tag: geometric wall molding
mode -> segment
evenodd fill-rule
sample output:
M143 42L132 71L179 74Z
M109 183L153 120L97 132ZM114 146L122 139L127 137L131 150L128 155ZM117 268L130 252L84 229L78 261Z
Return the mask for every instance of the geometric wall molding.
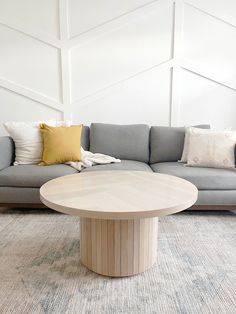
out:
M105 123L119 123L117 124L142 123L144 122L150 125L156 124L157 122L162 125L170 124L171 87L171 79L172 71L170 67L165 66L161 67L155 67L121 82L120 82L93 95L84 99L73 103L72 108L74 115L74 119L80 123L88 124L92 121L99 121ZM162 110L156 111L158 105L162 105ZM132 94L132 101L130 98L130 94Z
M196 9L215 18L224 23L226 23L235 27L236 27L236 23L235 4L235 0L209 0L186 0L185 3L186 4L190 5Z
M12 27L20 30L24 30L27 34L36 35L36 37L43 37L55 39L59 39L59 30L58 7L59 5L58 0L39 0L41 1L33 0L9 0L5 1L4 0L0 1L0 22L6 24L10 27Z
M236 91L236 87L235 87L228 83L224 82L222 81L224 80L219 80L215 79L209 75L205 74L200 69L199 71L199 66L196 64L195 64L188 60L183 60L181 63L181 68L188 71L193 73L204 78L209 80L213 82L223 86L234 91Z
M0 87L2 87L10 91L20 95L36 101L46 106L57 110L63 112L63 107L62 103L60 103L49 97L45 95L14 82L1 77L0 78Z
M11 120L18 121L37 121L54 118L61 120L63 117L63 113L58 110L41 104L41 103L24 96L25 95L18 94L7 89L0 87L0 122L13 121ZM0 129L0 133L3 134L3 127L1 124Z
M80 99L76 99L70 103L73 105L76 104L79 106L81 103L81 105L85 104L89 102L97 97L99 97L108 91L114 88L127 82L128 81L132 80L135 78L155 69L157 71L170 70L173 68L174 64L173 58L169 60L165 61L139 72L120 80L106 86L105 87L91 93Z
M143 18L151 13L156 13L161 15L161 11L168 7L170 11L172 11L173 7L173 0L153 0L155 1L150 1L145 4L134 9L126 12L119 16L117 16L107 21L105 21L99 25L88 30L71 38L68 37L69 39L67 43L68 48L72 48L78 45L83 45L90 41L103 36L113 30L118 29L123 26L135 22L138 18ZM124 2L127 6L128 1L134 5L135 2L140 2L140 0L130 1L132 0L128 0ZM101 0L107 4L111 1L105 0ZM68 32L69 34L70 23L68 23ZM171 13L171 12L168 12L168 16ZM163 19L163 14L161 18Z
M61 83L59 79L60 77L60 50L50 45L43 43L43 42L17 31L4 26L0 25L0 40L1 44L0 55L0 77L33 91L37 94L42 94L55 101L60 102L61 100Z
M97 92L101 90L145 71L164 62L168 61L172 58L173 22L173 2L167 1L163 6L158 1L154 4L145 6L145 10L140 9L128 14L128 22L124 23L123 18L119 19L119 27L112 25L109 24L106 31L103 31L101 35L74 47L71 50L71 101L74 102ZM166 40L162 41L163 32Z
M215 100L217 112L222 113L218 97L225 97L227 103L222 105L234 112L236 89L236 1L208 0L129 0L123 1L101 0L95 11L95 1L69 0L20 0L0 1L0 87L11 92L1 92L0 120L20 119L17 113L7 117L10 112L4 109L2 102L6 106L16 104L18 100L23 109L32 107L32 118L36 116L34 110L40 111L40 118L45 114L45 119L54 117L73 118L75 122L89 123L95 121L129 123L138 122L167 125L180 125L196 119L196 123L206 122L202 114L202 104L210 103L211 111ZM233 118L230 113L224 120L229 124ZM196 108L188 105L188 101L192 101ZM220 125L219 119L215 116L216 125ZM200 88L190 84L199 84ZM204 117L211 117L208 113ZM27 113L27 119L31 119Z
M0 25L23 34L37 40L56 48L60 48L61 46L61 42L59 39L55 38L50 35L43 33L39 31L33 31L29 32L28 29L19 24L15 23L14 25L10 25L6 23L0 22Z
M69 0L68 3L68 18L70 21L70 28L69 30L70 38L73 38L86 32L93 29L97 28L102 25L120 18L130 12L133 12L143 7L147 4L154 2L149 0L123 1L109 0L111 1L100 0L98 5L92 0L83 1L81 0Z
M195 68L199 73L203 73L203 75L232 88L236 88L236 57L235 59L236 51L236 45L232 44L236 42L236 27L208 13L198 9L190 5L184 4L184 40L183 47L184 49L183 56L188 62L196 65ZM195 25L202 25L197 29Z
M185 87L182 91L180 109L181 113L180 120L180 124L184 125L188 124L192 125L196 124L201 116L201 123L208 123L217 129L231 127L236 129L235 115L236 117L236 93L235 91L206 78L184 69L180 72L182 82ZM196 95L201 95L200 102Z
M29 32L29 30L21 25L19 24L9 25L6 23L4 23L0 22L0 26L1 25L8 28L23 34L33 38L42 42L56 48L60 48L61 46L61 42L60 40L49 35L38 31L33 31Z

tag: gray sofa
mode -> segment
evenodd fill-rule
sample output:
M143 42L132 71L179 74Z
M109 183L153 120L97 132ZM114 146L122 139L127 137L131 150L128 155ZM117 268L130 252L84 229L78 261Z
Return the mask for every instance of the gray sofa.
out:
M114 125L108 124L94 123L89 127L83 127L82 144L85 150L107 154L122 159L121 163L110 164L106 165L98 165L82 170L86 171L115 170L132 170L164 173L177 176L185 179L196 185L199 190L199 196L196 204L193 208L208 209L224 209L235 208L236 202L236 174L235 170L204 168L186 167L177 161L181 158L184 142L184 128L178 127L166 127L154 126L150 128L146 125ZM43 207L39 197L39 188L47 181L60 176L76 173L78 171L67 165L57 165L47 166L27 165L13 166L14 156L14 143L10 137L0 137L0 206L19 207ZM210 128L207 125L197 127Z

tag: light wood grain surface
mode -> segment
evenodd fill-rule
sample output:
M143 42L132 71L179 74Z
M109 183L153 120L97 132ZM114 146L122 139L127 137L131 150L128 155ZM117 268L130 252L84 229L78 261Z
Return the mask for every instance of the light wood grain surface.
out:
M158 216L166 215L180 211L193 205L197 198L197 189L194 185L187 181L176 177L163 174L133 171L98 171L69 175L52 180L43 185L40 190L41 199L44 204L58 211L69 214L81 216L80 238L81 258L83 264L93 271L106 276L127 276L136 274L144 271L152 266L156 260L157 244L157 228Z
M152 266L156 262L157 244L157 236L158 218L149 218L134 220L103 220L87 218L81 218L81 230L80 234L81 244L81 260L84 265L95 272L103 275L117 277L129 276L143 272Z
M197 188L189 182L183 179L169 175L137 171L98 171L96 172L87 172L60 177L50 181L43 185L40 190L41 200L44 204L58 211L69 214L84 217L102 219L134 219L161 216L171 214L185 209L194 204L197 199Z

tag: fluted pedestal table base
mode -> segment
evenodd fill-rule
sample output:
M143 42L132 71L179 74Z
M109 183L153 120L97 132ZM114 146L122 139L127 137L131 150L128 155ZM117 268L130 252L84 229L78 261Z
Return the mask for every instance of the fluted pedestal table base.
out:
M156 262L157 244L157 239L158 217L153 218L149 218L130 220L111 220L87 218L80 218L80 242L81 260L84 265L91 270L102 275L118 277L134 275L143 272L152 266Z

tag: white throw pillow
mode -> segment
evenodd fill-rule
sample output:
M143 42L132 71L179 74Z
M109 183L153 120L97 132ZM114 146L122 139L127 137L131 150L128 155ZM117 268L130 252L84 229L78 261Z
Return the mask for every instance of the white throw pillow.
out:
M235 168L235 157L236 131L231 131L227 130L221 131L206 130L195 128L189 128L187 163L187 166L211 167L218 168Z
M68 121L57 121L52 120L48 121L28 122L7 122L3 124L5 128L9 134L12 138L15 144L15 158L14 165L18 165L35 164L39 163L41 161L43 146L42 139L39 127L40 123L45 123L51 126L69 126L72 124Z

